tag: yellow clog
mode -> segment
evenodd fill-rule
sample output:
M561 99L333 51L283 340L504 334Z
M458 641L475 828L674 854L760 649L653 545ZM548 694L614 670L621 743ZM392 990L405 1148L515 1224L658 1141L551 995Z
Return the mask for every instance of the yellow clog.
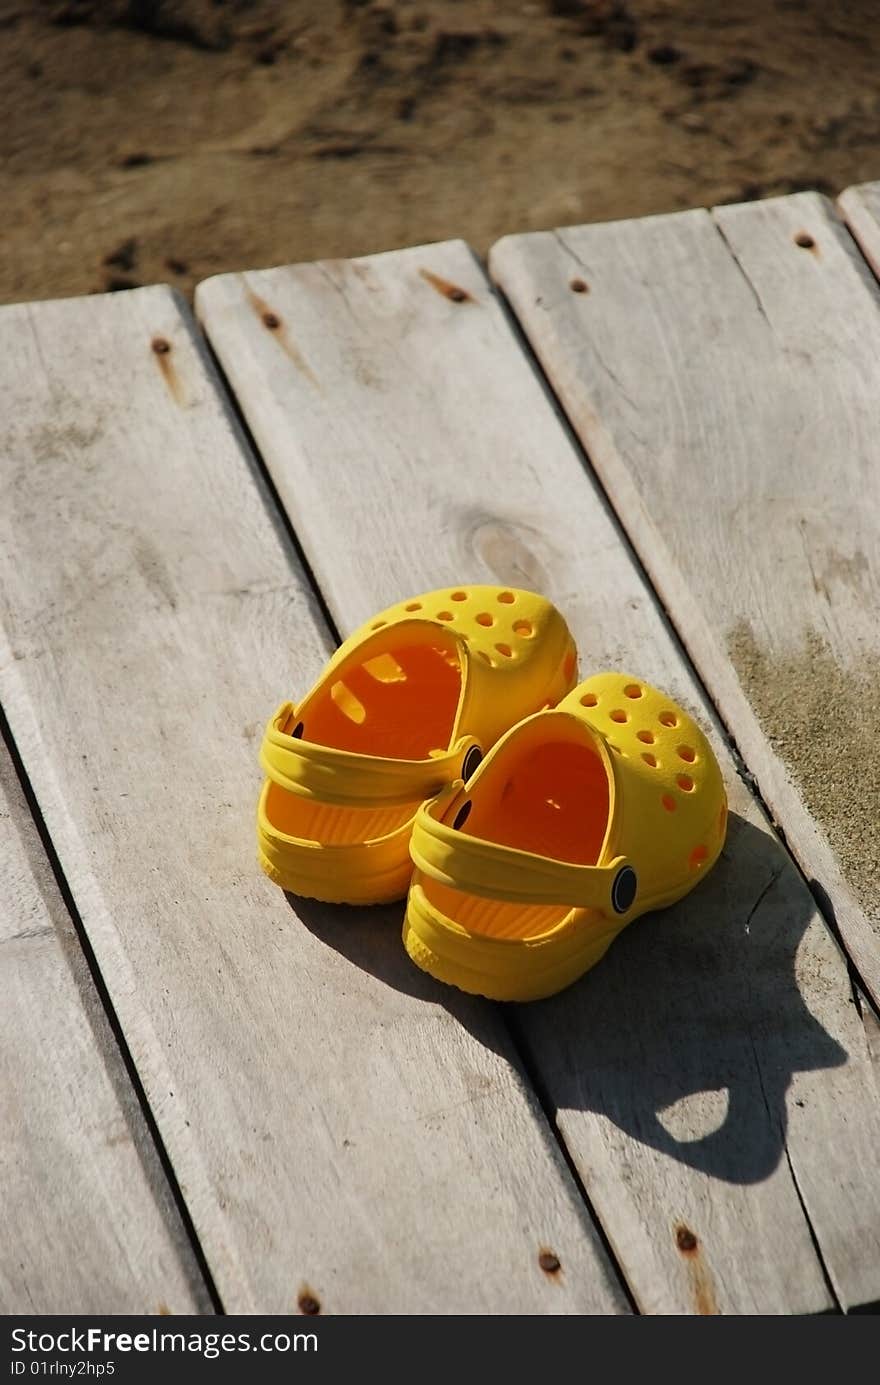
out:
M411 960L441 981L496 1000L523 1001L546 997L566 987L599 961L619 931L642 913L671 904L691 890L715 863L725 840L727 811L725 790L714 752L693 719L663 693L627 674L602 673L579 685L553 710L539 712L509 730L486 757L469 783L451 786L419 810L410 845L414 865L403 935Z
M496 738L521 718L561 699L576 679L577 652L563 617L547 599L529 592L492 586L464 586L429 593L397 604L369 621L340 647L313 688L299 704L284 703L269 721L259 757L267 777L259 801L257 829L260 861L267 874L287 891L331 902L370 904L404 897L412 874L409 840L417 807L449 784L467 779Z

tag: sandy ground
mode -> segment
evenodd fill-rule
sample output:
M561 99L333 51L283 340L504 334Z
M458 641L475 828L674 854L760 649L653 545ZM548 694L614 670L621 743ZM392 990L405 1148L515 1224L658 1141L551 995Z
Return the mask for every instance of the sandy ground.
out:
M189 291L198 279L221 270L363 253L452 236L464 236L480 251L506 232L761 197L804 187L833 191L880 175L880 4L867 0L745 0L735 5L706 0L561 0L383 0L0 0L0 193L3 211L0 301L84 293L168 280Z

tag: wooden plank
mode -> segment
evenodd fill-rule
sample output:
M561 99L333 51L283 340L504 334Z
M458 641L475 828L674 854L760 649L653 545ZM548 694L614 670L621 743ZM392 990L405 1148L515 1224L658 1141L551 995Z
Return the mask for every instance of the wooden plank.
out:
M157 290L0 310L4 415L0 556L0 694L227 1311L295 1312L305 1292L329 1312L615 1312L627 1308L592 1224L501 1024L484 1004L441 1004L400 957L399 910L356 913L305 905L299 918L256 867L253 816L259 781L256 752L264 718L282 695L313 680L331 648L312 596L222 397L191 319L168 289ZM561 1284L542 1273L537 1255L549 1243L566 1269Z
M772 836L714 727L734 809L729 846L717 871L686 903L629 931L595 972L562 997L512 1013L520 1042L556 1110L560 1130L641 1308L653 1312L819 1311L831 1301L810 1238L814 1229L837 1294L848 1304L877 1295L880 1207L872 1169L880 1129L863 1028L850 1002L847 968L792 863ZM583 669L620 666L661 683L708 722L711 715L649 591L467 246L451 243L362 259L219 277L199 286L196 305L337 622L345 631L401 591L484 580L542 589L562 606L579 640Z
M880 298L876 285L829 203L813 193L763 202L502 241L493 252L492 269L508 296L760 788L809 878L814 880L875 1003L880 995L880 763L874 749L880 681L880 545L880 494L874 480L880 420ZM588 293L570 291L573 277L590 284Z
M873 182L847 188L838 198L838 206L875 275L880 277L880 182Z
M69 915L61 899L6 748L0 743L0 1118L0 1178L3 1230L0 1239L0 1311L4 1314L187 1314L211 1312L211 1305L146 1124L93 983Z

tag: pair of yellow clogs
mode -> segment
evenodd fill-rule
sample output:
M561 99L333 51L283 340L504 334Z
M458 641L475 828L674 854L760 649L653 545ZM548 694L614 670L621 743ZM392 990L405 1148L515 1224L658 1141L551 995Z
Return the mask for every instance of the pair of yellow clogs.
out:
M438 591L400 603L361 627L334 655L318 682L299 704L283 703L268 725L259 757L266 776L258 807L258 841L262 869L286 891L331 902L366 905L408 897L402 938L411 959L435 978L497 1000L531 1000L554 994L596 964L621 928L644 912L679 900L713 866L726 838L726 796L716 757L694 720L664 694L629 674L601 673L577 685L577 652L563 617L548 600L527 591L470 586Z

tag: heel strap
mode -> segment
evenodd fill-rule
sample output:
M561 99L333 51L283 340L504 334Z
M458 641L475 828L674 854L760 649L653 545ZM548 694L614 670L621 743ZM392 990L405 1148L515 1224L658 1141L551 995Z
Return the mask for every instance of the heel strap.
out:
M473 772L481 757L479 743L472 737L462 737L452 749L438 753L425 760L402 760L359 754L304 740L291 733L298 729L293 703L287 702L280 706L267 725L260 752L260 763L269 779L289 792L333 805L352 807L392 806L432 798L443 789Z
M522 851L476 837L438 820L452 798L445 793L432 802L422 804L416 816L410 850L415 866L434 880L458 890L490 899L526 905L548 904L593 909L611 917L627 914L635 903L638 886L636 871L623 855L601 865L579 865Z

